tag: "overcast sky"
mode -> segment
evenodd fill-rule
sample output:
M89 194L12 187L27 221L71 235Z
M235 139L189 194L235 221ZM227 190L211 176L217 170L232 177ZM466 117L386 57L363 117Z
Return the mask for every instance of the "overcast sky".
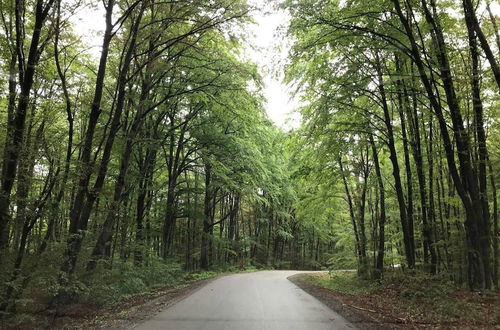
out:
M256 22L252 27L253 37L248 42L248 53L250 58L259 65L264 82L264 95L267 99L265 107L269 117L278 125L286 129L290 129L299 125L299 115L293 111L299 106L298 98L293 95L291 89L284 85L282 81L283 77L281 73L282 66L285 61L287 56L289 43L281 32L288 22L289 16L285 11L276 9L271 3L275 3L277 1L253 0L249 2L263 9L261 11L255 12L253 16Z

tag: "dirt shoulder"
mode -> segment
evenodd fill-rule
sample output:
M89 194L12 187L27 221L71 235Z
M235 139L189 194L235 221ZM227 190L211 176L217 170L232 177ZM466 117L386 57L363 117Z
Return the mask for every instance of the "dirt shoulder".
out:
M292 282L337 312L359 329L500 329L500 293L496 292L482 293L474 293L455 288L447 288L429 281L421 283L416 279L408 279L404 281L390 279L379 285L357 291L357 282L345 279L342 275L332 279L328 273L322 274L298 274L287 278ZM341 283L332 285L337 278Z
M54 315L47 312L36 314L33 320L14 325L10 325L0 320L0 329L87 329L131 329L145 320L152 317L159 312L183 299L203 286L225 275L221 275L205 279L192 281L179 286L169 286L158 288L147 293L133 296L120 303L110 307L102 307L86 305L76 303L69 306L58 311L58 315Z
M335 292L320 286L311 281L311 274L298 274L288 277L288 279L302 289L316 298L339 314L359 329L370 329L379 330L388 329L403 329L403 328L398 320L380 315L375 315L369 311L362 307L351 305L346 296Z
M181 287L169 288L168 287L149 294L133 297L132 299L112 308L88 323L85 329L131 329L135 326L152 317L161 311L185 298L205 285L216 279L222 277L221 276L195 281Z

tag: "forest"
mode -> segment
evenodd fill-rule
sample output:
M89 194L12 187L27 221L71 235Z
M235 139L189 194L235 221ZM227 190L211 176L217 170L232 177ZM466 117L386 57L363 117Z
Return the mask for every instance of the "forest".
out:
M498 289L500 265L497 185L500 181L500 45L499 4L488 0L289 0L275 1L276 10L288 12L290 22L279 31L291 43L286 62L274 67L300 99L300 127L286 130L272 122L266 114L262 68L246 54L248 28L258 7L245 0L197 0L175 1L141 0L1 0L0 5L0 164L0 315L7 316L22 310L44 309L81 299L113 300L123 294L134 294L192 272L257 269L356 269L358 277L378 282L390 271L419 272L444 279L472 291ZM92 18L101 29L98 50L94 52L79 31L78 18L88 7L103 13Z

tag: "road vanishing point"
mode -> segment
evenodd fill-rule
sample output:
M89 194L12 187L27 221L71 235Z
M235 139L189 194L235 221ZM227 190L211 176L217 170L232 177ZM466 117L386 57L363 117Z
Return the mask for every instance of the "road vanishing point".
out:
M153 330L157 329L180 330L296 330L356 329L355 327L335 312L288 280L287 277L299 273L298 271L262 271L258 272L236 274L221 277L209 283L177 303L162 311L152 318L133 329L140 330Z

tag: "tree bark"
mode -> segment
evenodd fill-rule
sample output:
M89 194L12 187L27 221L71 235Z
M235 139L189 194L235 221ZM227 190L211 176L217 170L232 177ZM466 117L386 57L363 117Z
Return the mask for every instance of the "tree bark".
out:
M377 177L378 188L379 192L380 210L380 217L378 223L379 227L377 252L376 265L376 270L374 273L374 278L378 279L382 278L384 269L385 238L386 209L385 206L385 194L384 185L381 172L377 149L373 137L373 135L369 135L369 141L372 148L373 160Z
M212 208L213 194L211 165L206 162L204 167L205 171L205 188L204 209L203 226L203 230L201 242L200 267L204 270L208 270L210 267L208 254L209 256L210 240L211 240L210 233L211 226L212 220Z

